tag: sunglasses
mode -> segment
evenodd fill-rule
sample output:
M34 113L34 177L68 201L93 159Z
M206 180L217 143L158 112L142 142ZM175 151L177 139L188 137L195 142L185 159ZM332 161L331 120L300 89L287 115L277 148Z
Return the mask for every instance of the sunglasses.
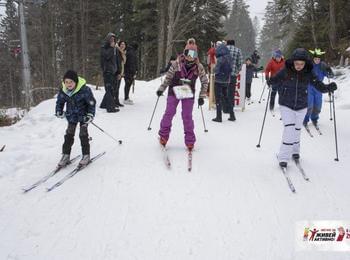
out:
M197 51L193 50L185 50L184 54L186 55L184 56L188 56L194 59L198 57L198 55Z

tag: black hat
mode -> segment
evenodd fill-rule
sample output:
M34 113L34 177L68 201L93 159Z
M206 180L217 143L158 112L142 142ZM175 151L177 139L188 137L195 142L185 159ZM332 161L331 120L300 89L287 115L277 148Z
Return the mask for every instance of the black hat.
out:
M300 60L305 61L309 60L309 56L307 51L305 49L301 48L298 48L293 51L291 59L294 60Z
M78 77L78 76L76 72L72 70L69 70L64 74L63 81L66 79L70 79L73 80L77 85L79 80Z

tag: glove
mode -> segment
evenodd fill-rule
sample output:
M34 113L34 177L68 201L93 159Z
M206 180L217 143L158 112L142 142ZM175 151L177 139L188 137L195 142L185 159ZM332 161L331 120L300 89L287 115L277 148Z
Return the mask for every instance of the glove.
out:
M57 118L64 119L65 117L65 113L62 111L56 111L55 117L56 116Z
M163 92L162 90L157 90L156 94L158 97L162 96Z
M330 84L326 85L327 87L328 92L335 92L333 91L337 90L337 86L335 82L331 82Z
M198 99L198 105L201 106L204 104L204 99L200 97Z
M94 116L93 115L89 113L89 114L86 115L83 120L84 124L88 124L92 122L94 118Z

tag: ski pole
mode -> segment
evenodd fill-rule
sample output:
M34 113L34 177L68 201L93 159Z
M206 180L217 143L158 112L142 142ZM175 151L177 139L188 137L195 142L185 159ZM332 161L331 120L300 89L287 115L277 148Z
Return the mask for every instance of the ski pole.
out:
M336 153L336 158L333 160L338 161L339 161L338 152L338 146L337 133L336 122L335 107L334 93L331 93L333 105L333 115L334 121L333 119L334 125L335 137Z
M271 88L269 88L268 96L266 104L265 112L264 114L263 123L261 129L259 140L258 144L255 146L258 148L260 148L261 141L264 127L266 116L269 103L270 96L271 92Z
M328 92L330 107L330 121L332 121L333 120L332 115L332 103L331 105L332 101L331 94L332 93ZM330 83L330 79L328 77L328 85Z
M200 106L202 119L204 128L204 132L208 132L207 128L206 127L204 118L202 106Z
M259 103L261 103L262 98L267 84L266 80L265 82L262 93L261 92L261 96L259 100Z
M90 123L93 125L102 132L108 136L112 139L120 144L122 144L122 140L118 140L114 138L114 137L109 134L104 130L98 126L93 122Z
M151 130L152 128L151 129L151 124L153 120L153 119L156 109L160 96L158 96L154 109L152 114L151 119L149 123L149 125L147 129L147 130Z

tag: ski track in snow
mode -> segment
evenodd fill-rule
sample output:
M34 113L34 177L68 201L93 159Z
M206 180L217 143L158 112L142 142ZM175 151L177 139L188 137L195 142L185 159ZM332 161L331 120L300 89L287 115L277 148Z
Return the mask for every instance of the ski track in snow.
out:
M66 122L54 117L54 99L45 101L32 109L28 115L14 126L0 128L1 144L6 144L6 150L0 154L0 259L243 259L348 259L348 253L304 251L296 251L295 240L295 225L298 220L348 220L350 215L348 183L350 179L348 172L350 151L348 144L350 135L347 124L350 92L346 83L350 78L350 72L346 78L342 77L336 97L339 149L339 162L334 162L335 152L333 122L329 120L329 103L324 102L320 125L323 135L319 136L315 129L310 127L315 137L311 139L303 128L301 146L301 163L311 181L305 181L292 161L287 169L297 192L292 194L276 162L275 155L279 148L282 132L282 126L277 108L275 118L268 114L260 149L256 148L266 102L258 103L262 87L261 78L255 80L252 87L254 103L246 107L246 112L236 111L237 122L227 121L228 115L224 114L222 124L214 123L215 111L207 111L207 102L203 109L209 133L204 133L201 115L196 103L194 107L194 117L197 142L193 155L193 172L187 172L187 156L184 144L180 105L174 119L172 132L168 145L168 151L172 166L169 171L165 166L157 139L160 120L165 108L166 97L161 97L150 131L146 130L156 99L155 91L161 81L137 82L134 95L135 105L122 108L120 113L108 114L99 108L94 122L117 139L123 139L123 144L119 145L90 124L89 131L91 138L91 156L106 150L105 155L52 192L45 191L73 169L77 163L64 169L45 183L26 194L22 194L21 189L30 185L51 171L59 160ZM77 132L71 156L80 155L80 141ZM104 90L93 90L99 106Z

